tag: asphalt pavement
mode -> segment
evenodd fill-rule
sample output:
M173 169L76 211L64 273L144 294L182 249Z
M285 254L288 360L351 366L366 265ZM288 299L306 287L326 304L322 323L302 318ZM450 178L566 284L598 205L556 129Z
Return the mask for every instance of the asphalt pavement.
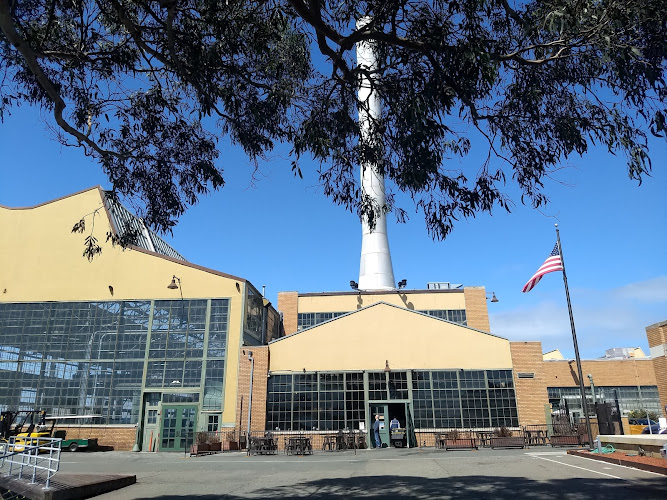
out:
M450 498L538 499L555 498L577 499L598 498L610 499L639 497L643 499L667 499L667 476L567 455L565 451L545 447L522 450L449 451L430 449L394 449L324 452L309 456L247 456L241 451L191 458L178 453L141 453L119 452L62 454L61 472L78 473L129 473L137 475L137 484L95 498L116 500L154 498L173 500L193 499L197 500L261 498L301 498L324 499L353 498L412 498L419 499Z

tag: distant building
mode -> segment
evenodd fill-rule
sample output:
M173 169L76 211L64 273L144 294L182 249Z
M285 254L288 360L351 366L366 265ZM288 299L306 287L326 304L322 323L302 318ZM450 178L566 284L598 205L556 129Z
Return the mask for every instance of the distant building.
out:
M555 349L553 350L543 354L543 360L561 360L565 358L563 356L559 349Z
M645 358L646 356L642 349L638 347L625 347L621 348L615 348L607 349L603 358L608 359L640 358Z

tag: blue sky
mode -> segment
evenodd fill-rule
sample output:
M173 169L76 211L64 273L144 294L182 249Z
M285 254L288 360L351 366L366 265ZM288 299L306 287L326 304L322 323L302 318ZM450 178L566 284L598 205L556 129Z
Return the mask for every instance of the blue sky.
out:
M485 286L489 296L495 292L500 302L489 304L491 332L515 340L542 340L544 352L558 347L567 356L574 356L563 283L560 273L549 274L527 295L520 289L547 257L556 241L554 222L559 223L576 326L582 358L600 357L610 347L639 346L648 351L644 327L667 318L667 174L665 170L667 148L663 139L652 140L653 175L640 186L628 179L623 159L595 149L583 158L572 157L545 187L552 203L540 212L522 205L516 190L511 185L506 189L516 203L512 215L501 212L460 221L446 242L434 242L428 237L423 220L407 202L401 204L411 217L407 224L397 224L393 216L389 216L388 228L395 278L408 280L408 289L425 288L428 281L448 281L469 286ZM227 185L189 210L167 240L191 262L249 279L259 289L266 284L267 297L276 305L278 291L291 290L306 292L349 289L349 281L358 279L361 232L358 218L327 200L318 184L314 165L303 164L304 180L294 179L286 154L275 153L257 170L232 146L222 152L219 166L224 169ZM44 121L44 113L26 106L15 110L0 125L0 204L7 206L30 206L99 184L109 186L99 167L77 149L61 147ZM453 167L475 172L487 151L480 142L467 159L454 161Z

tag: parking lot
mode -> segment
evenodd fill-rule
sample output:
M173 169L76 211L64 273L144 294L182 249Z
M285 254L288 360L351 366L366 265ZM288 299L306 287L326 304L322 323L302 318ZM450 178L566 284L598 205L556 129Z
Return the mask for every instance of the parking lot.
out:
M238 452L190 458L174 453L159 454L119 452L63 454L61 471L80 473L131 473L137 475L137 484L96 498L103 499L130 499L145 498L178 499L195 498L200 500L274 497L327 499L356 497L367 498L466 498L474 496L484 498L632 498L666 498L667 477L647 472L566 455L564 450L540 447L527 450L446 451L431 449L389 449L318 453L312 456L248 456Z

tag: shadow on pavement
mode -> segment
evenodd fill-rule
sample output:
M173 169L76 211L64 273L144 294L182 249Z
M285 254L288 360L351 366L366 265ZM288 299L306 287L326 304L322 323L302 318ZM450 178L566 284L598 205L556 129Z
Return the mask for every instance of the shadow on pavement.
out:
M638 497L644 499L667 498L667 478L657 477L631 481L608 478L583 479L579 478L539 481L521 477L489 476L475 475L433 479L408 476L403 477L391 476L370 476L347 478L331 478L272 488L259 488L240 496L224 494L218 495L197 495L195 483L190 495L166 495L155 497L164 500L173 500L191 498L202 500L252 498L308 498L315 499L364 498L378 499L383 498L421 498L425 499L450 498L538 499L549 498L588 499L598 498L609 499Z

